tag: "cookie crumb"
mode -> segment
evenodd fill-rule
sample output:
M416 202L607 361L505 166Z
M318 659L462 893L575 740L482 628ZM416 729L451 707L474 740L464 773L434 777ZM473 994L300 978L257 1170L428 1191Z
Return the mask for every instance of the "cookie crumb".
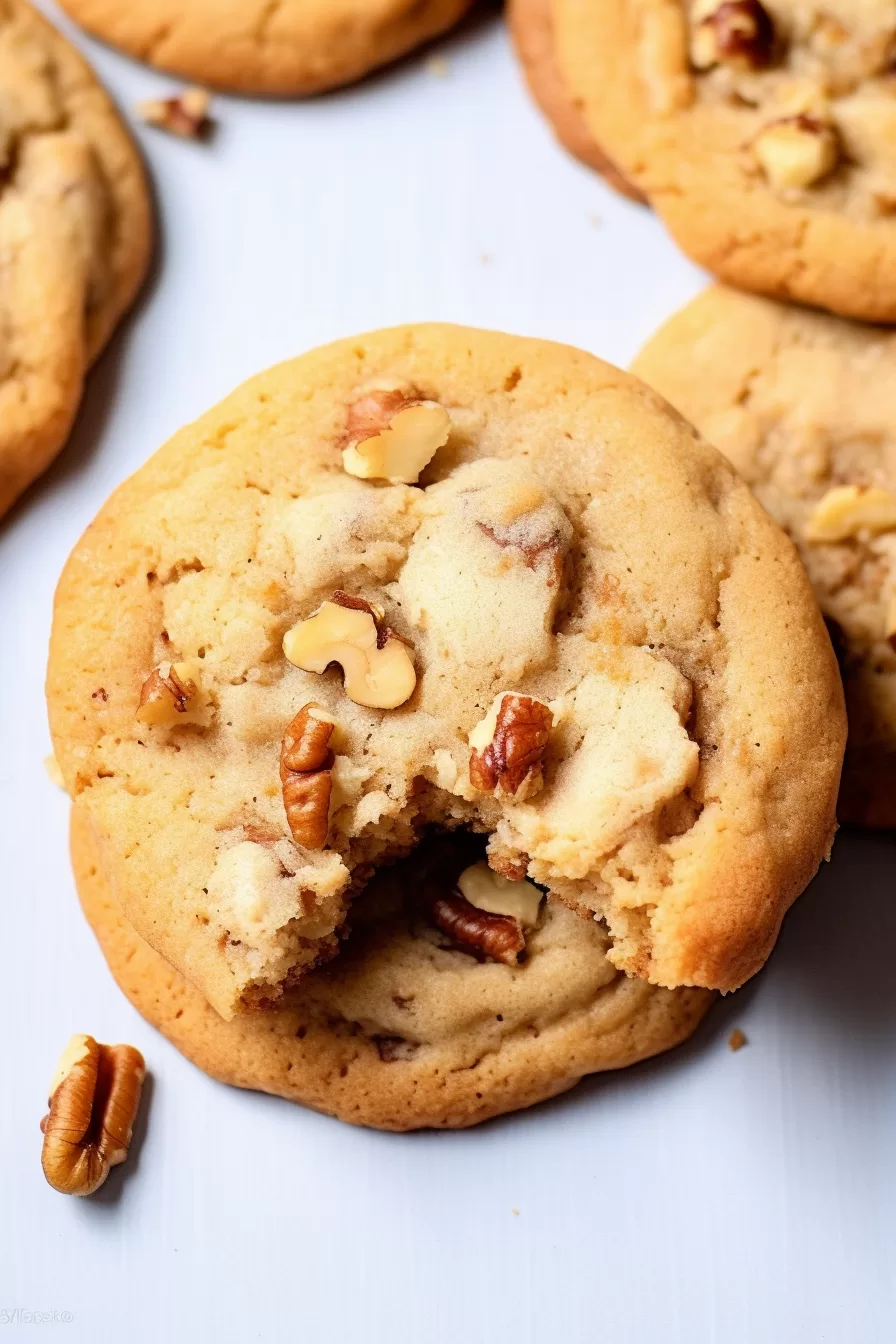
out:
M588 217L591 225L598 228L603 227L603 218L597 214L592 214Z
M426 61L426 70L434 78L444 79L450 73L450 64L444 57L432 57Z
M735 1028L731 1033L728 1039L728 1045L730 1050L736 1052L748 1044L748 1039L743 1031L739 1028Z
M492 259L491 255L487 252L481 252L479 258L480 262L483 264L490 264Z
M146 124L183 138L197 140L206 138L212 126L210 115L211 97L206 90L199 88L189 88L170 98L144 100L137 104L137 113Z
M520 1210L514 1207L511 1211L514 1216L519 1216L520 1214Z

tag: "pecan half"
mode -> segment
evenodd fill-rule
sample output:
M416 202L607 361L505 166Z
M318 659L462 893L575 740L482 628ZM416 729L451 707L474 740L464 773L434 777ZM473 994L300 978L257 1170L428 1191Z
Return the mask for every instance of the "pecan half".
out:
M516 917L490 913L477 908L460 894L436 899L431 908L432 918L437 927L460 943L506 965L517 965L519 954L525 950L525 939L521 923Z
M696 26L692 48L694 63L698 68L707 68L717 63L724 63L748 69L759 69L770 64L774 53L775 35L773 20L760 0L726 0Z
M145 1075L145 1066L142 1054L130 1045L101 1045L88 1035L74 1036L62 1056L50 1089L49 1111L40 1124L44 1136L41 1164L48 1183L62 1193L84 1196L92 1194L103 1184L111 1167L126 1160Z
M474 788L522 801L537 792L543 785L543 758L549 739L553 718L550 706L533 697L506 692L497 697L488 715L476 727L470 735L471 752L469 766L470 778Z
M280 774L284 806L290 831L296 844L309 849L320 849L325 846L329 827L329 813L332 790L332 776L333 754L329 746L336 722L318 705L310 701L300 709L286 729L281 747Z

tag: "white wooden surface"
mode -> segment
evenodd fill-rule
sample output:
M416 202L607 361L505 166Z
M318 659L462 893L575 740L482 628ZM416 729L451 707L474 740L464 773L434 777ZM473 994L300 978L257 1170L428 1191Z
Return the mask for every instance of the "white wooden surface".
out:
M275 1100L228 1090L205 1079L139 1019L115 988L76 905L66 857L66 801L44 775L47 735L41 689L54 581L69 549L112 487L176 429L254 371L330 338L404 320L438 318L569 340L624 364L655 325L701 285L649 214L616 198L557 149L526 97L494 14L440 45L450 73L438 79L421 57L339 96L300 106L218 99L219 132L212 147L197 147L139 129L157 186L163 236L155 278L135 316L94 372L74 439L58 465L0 528L0 768L5 963L0 985L4 1038L0 1112L0 1321L16 1339L35 1313L57 1313L44 1327L71 1341L305 1340L337 1344L510 1344L621 1339L636 1344L874 1344L894 1338L896 1043L894 840L841 836L834 861L797 906L766 973L715 1012L692 1044L667 1059L585 1084L566 1099L470 1133L394 1137L353 1130ZM140 1045L153 1074L136 1156L94 1201L64 1199L40 1175L38 1124L55 1055L73 1029ZM79 38L125 107L173 83ZM744 1027L751 1044L735 1056L725 1046L732 1025Z

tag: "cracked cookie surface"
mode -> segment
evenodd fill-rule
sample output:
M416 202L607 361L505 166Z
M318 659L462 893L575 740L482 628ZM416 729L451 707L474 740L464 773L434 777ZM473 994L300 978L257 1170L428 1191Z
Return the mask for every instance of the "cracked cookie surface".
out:
M347 84L396 59L449 29L469 8L473 0L227 0L143 0L137 5L124 0L62 0L63 7L87 30L133 56L188 79L226 91L271 96L312 95Z
M359 900L352 933L337 961L311 973L272 1010L223 1021L201 994L140 937L124 918L103 872L102 857L85 812L73 809L71 851L80 900L115 978L136 1009L198 1067L223 1082L279 1095L355 1124L394 1130L464 1127L539 1102L571 1088L587 1073L622 1068L676 1046L692 1033L713 1001L712 992L696 989L664 990L625 976L608 963L606 931L557 905L545 905L529 939L526 964L514 968L476 959L454 947L414 911L414 867L384 870Z
M643 0L549 0L550 51L566 106L575 110L587 132L585 150L607 154L626 179L650 200L684 251L724 280L743 288L808 303L864 320L896 321L896 159L893 148L896 119L896 4L891 0L829 0L823 6L801 0ZM540 0L520 0L520 20L533 32L536 19L524 17Z
M717 287L708 290L672 318L651 340L634 363L634 370L665 396L729 457L765 506L795 540L840 653L850 729L839 808L841 819L877 826L896 826L896 655L892 641L896 628L896 513L880 508L896 495L896 335L886 329L860 325ZM877 506L873 518L866 514L869 503Z
M607 920L612 964L660 984L734 988L763 964L786 911L829 847L845 727L840 683L829 641L796 552L725 460L642 383L584 353L548 343L436 324L368 334L324 348L261 374L173 439L112 497L72 554L57 593L47 690L55 749L69 791L95 822L118 900L135 929L200 987L222 1015L267 1000L334 951L349 902L378 864L406 852L431 825L488 832L498 871L520 869L577 912ZM349 411L385 383L445 409L451 429L416 485L361 482L342 469ZM409 651L415 680L383 710L350 699L348 667L361 651L331 645L317 664L295 653L295 634L322 612L342 630L369 628L369 651L384 637ZM285 732L306 705L325 716L329 752L296 766L311 771L310 803L326 847L310 847L289 834L280 774ZM550 718L546 746L530 759L533 715L489 757L507 697ZM158 667L190 710L163 723L141 721L141 694ZM486 787L470 777L473 737Z
M79 404L85 374L136 293L148 263L151 243L150 205L140 159L112 103L81 56L24 0L0 0L0 265L4 277L0 302L0 514L45 468L63 446Z

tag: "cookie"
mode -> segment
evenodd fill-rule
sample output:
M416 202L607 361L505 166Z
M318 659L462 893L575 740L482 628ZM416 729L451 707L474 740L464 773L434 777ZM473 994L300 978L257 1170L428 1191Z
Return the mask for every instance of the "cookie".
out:
M674 317L651 340L635 362L635 370L683 412L730 458L764 505L795 540L840 654L849 722L849 736L839 808L841 819L877 826L896 826L896 493L896 333L715 287L705 292Z
M511 35L533 97L550 123L558 140L573 156L602 175L618 192L640 203L646 200L642 192L626 179L597 143L590 131L581 109L566 87L555 55L551 0L508 0L507 15Z
M694 4L663 0L548 0L554 55L562 89L580 113L591 139L651 202L684 252L729 284L781 298L794 299L863 320L896 321L896 166L891 149L896 111L891 72L896 15L890 0L835 0L821 8L801 0L694 0Z
M112 103L81 56L24 0L0 0L0 83L3 112L0 121L0 259L4 275L0 345L0 514L48 465L65 443L79 404L86 370L101 350L142 282L151 249L150 203L140 159Z
M69 793L92 815L125 918L225 1016L275 997L315 964L335 953L349 903L378 866L409 851L431 826L488 833L490 862L503 877L529 877L579 913L607 920L612 965L658 984L734 989L766 960L784 913L829 849L845 730L842 691L830 642L795 550L724 459L638 380L581 352L545 342L436 324L404 327L344 340L262 373L179 434L114 494L73 552L57 591L47 686L54 747Z
M77 806L72 813L71 853L81 903L118 984L138 1011L200 1069L222 1082L279 1095L352 1123L393 1130L463 1127L537 1103L573 1087L585 1074L625 1067L678 1045L694 1031L715 997L709 990L664 990L621 974L606 960L607 932L558 905L544 904L523 966L479 960L438 934L415 907L414 859L380 873L356 904L353 931L336 961L312 972L273 1009L223 1021L197 989L142 940L124 918L107 881L86 812Z
M256 95L299 96L316 94L356 81L375 69L393 61L451 28L469 8L473 0L304 0L228 0L145 0L137 5L124 0L61 0L64 9L90 33L135 57L192 81L225 91Z

